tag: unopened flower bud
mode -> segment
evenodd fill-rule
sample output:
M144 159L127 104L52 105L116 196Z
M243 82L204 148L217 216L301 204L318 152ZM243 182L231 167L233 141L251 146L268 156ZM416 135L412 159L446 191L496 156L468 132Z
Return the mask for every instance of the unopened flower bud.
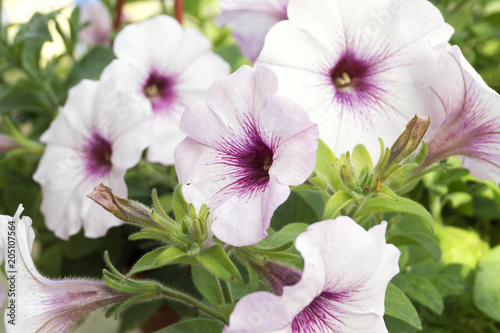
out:
M0 153L8 152L9 151L18 148L22 147L19 143L12 138L3 134L0 134Z
M406 129L400 136L393 145L390 150L389 158L386 164L386 168L391 165L399 162L410 155L419 145L427 130L430 124L430 118L416 115L407 125Z
M144 227L153 227L157 226L151 215L151 209L137 202L117 197L113 195L111 188L110 188L101 184L99 186L95 187L93 192L87 195L90 198L117 217L126 222Z

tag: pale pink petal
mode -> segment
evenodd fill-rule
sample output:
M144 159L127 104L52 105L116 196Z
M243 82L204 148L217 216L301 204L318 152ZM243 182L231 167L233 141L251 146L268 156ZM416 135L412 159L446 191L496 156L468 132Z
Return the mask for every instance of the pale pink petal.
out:
M237 41L243 55L247 57L253 62L256 60L264 44L265 37L270 28L278 22L287 18L286 9L289 0L245 0L241 1L227 0L220 1L221 12L215 21L218 25L227 25L233 29L233 35Z
M435 75L431 85L433 95L429 103L429 107L431 118L436 120L429 128L426 141L428 148L426 157L421 168L452 155L461 155L463 160L463 167L469 168L472 175L485 179L493 179L500 183L500 96L485 84L484 80L479 76L467 62L457 46L439 45L435 49L440 55Z
M79 38L90 45L103 44L110 42L112 28L111 13L106 5L99 1L84 1L80 6L80 13L79 20L80 24L89 23L87 27L83 28L79 33Z

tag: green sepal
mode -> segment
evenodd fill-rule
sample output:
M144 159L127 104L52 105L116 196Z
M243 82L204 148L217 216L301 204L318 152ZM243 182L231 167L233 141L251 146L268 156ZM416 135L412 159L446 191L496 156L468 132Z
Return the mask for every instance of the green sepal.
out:
M268 260L279 262L281 263L293 265L293 266L298 268L302 268L303 262L302 257L299 255L283 252L270 252L265 254Z
M103 270L104 280L108 286L120 292L125 293L134 294L138 294L150 292L157 290L158 283L151 281L138 281L130 279L126 280L123 279L122 276L117 276L105 269Z
M357 170L362 170L366 168L367 166L367 170L371 170L373 167L373 162L371 157L367 149L364 145L360 144L359 144L354 147L354 148L352 152L352 156L351 158L353 165L356 169Z
M309 181L315 185L322 191L326 190L328 186L327 180L326 179L323 175L317 174L314 175L310 177L309 176ZM297 187L293 187L296 188L304 188L299 186Z
M229 258L224 250L220 245L217 244L212 246L204 252L196 256L197 261L211 272L222 279L231 282L243 282L242 276L234 264Z
M177 221L182 221L184 217L185 216L189 214L189 204L184 198L182 194L182 188L183 184L178 184L175 188L173 198L173 208L175 217Z
M431 228L432 232L434 232L434 221L431 215L423 206L416 202L409 199L403 197L399 197L399 201L394 201L382 196L377 197L366 200L360 210L359 209L353 217L353 220L362 216L380 212L397 212L413 214L423 218L426 220Z
M332 219L336 217L340 212L340 210L349 204L354 202L358 199L352 197L350 194L344 191L338 191L329 199L325 207L324 215L323 216L323 220Z
M410 233L398 234L393 234L388 237L387 242L393 244L398 247L405 245L419 245L426 249L432 257L436 263L440 259L442 254L441 249L435 238L430 235L420 232L414 232Z
M139 294L119 304L114 313L114 319L118 319L119 315L127 308L131 306L136 303L141 303L145 301L146 300L150 300L154 298L159 296L159 293L145 293L143 294Z
M158 240L164 242L171 242L172 238L172 236L168 233L158 229L150 228L145 228L140 231L130 235L128 240L134 240L151 239Z
M326 144L320 139L318 141L317 158L315 168L316 172L321 175L325 178L328 185L331 189L335 191L342 190L347 190L343 183L338 170L333 166L336 166L337 158Z
M390 282L387 287L385 301L385 315L393 317L403 321L416 328L420 330L422 329L421 322L418 313L412 303L408 298L403 291L400 290L397 286Z

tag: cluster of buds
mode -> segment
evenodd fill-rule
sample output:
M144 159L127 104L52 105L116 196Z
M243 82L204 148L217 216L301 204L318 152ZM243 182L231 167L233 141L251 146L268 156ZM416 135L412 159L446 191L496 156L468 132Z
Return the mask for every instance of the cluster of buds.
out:
M332 192L345 191L354 197L359 198L373 192L377 193L389 186L394 191L401 193L408 191L415 182L411 182L408 177L414 172L425 156L426 148L424 142L418 154L412 154L420 144L430 124L430 118L416 115L409 123L405 130L395 142L391 148L386 148L380 139L381 153L378 163L374 166L368 151L364 145L358 145L353 149L352 153L348 152L337 158L323 145L318 154L318 163L316 169L317 174L309 180L323 190L329 186Z
M173 205L174 209L175 219L168 215L161 206L155 190L152 193L154 204L154 208L150 208L140 203L115 196L110 188L100 183L88 197L90 198L114 215L125 222L140 227L141 231L130 239L147 238L155 239L171 245L175 245L193 255L195 255L203 249L209 234L209 208L204 204L200 209L198 215L193 204L187 203L182 196L181 191L181 186L177 187L174 193Z

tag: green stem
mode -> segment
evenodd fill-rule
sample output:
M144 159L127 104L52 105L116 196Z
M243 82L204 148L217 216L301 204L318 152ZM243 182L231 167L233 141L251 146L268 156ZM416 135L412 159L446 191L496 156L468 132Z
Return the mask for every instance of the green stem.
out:
M441 213L442 207L441 196L433 193L429 193L430 201L430 212L433 218L436 223L440 223L442 222Z
M159 0L162 10L162 14L163 14L167 15L168 13L167 6L166 8L165 1L163 0Z
M172 290L161 285L161 292L163 296L177 300L195 307L206 314L222 321L223 323L228 324L227 320L220 312L216 311L209 307L192 297L188 295L178 291Z
M232 297L229 286L228 282L222 279L218 278L218 280L222 297L225 304L230 304L233 302Z

